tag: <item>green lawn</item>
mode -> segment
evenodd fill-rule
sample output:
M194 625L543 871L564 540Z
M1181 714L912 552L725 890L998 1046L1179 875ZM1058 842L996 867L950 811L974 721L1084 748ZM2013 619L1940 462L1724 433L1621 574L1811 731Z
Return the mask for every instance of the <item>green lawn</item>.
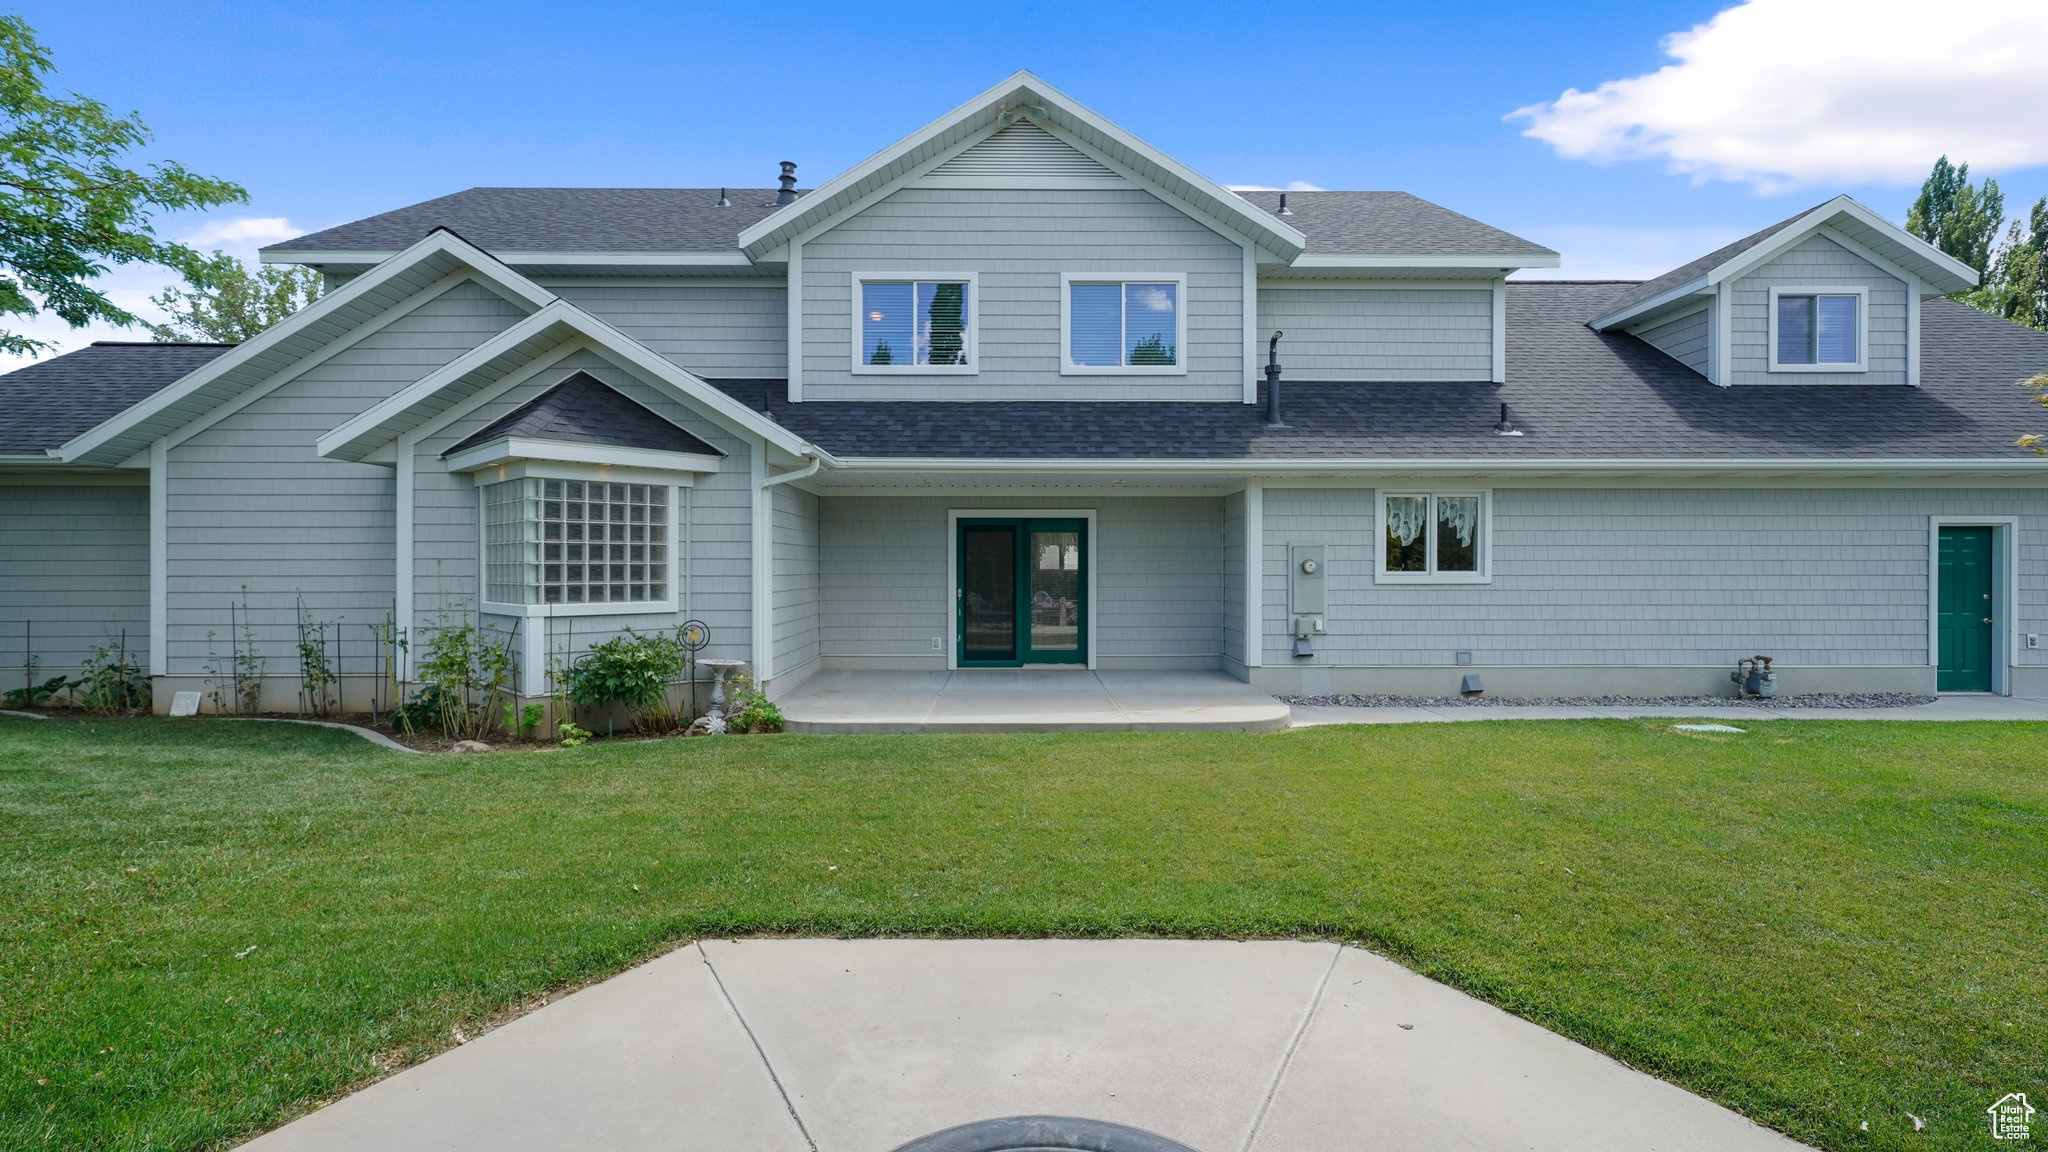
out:
M0 720L0 1147L180 1149L218 1146L277 1123L555 988L604 975L693 936L753 933L1335 937L1365 945L1827 1149L1974 1147L1986 1139L1983 1108L2007 1091L2048 1095L2048 725L1774 721L1731 737L1678 734L1665 722L1500 722L1240 735L769 737L638 743L475 757L397 755L334 731L229 721Z

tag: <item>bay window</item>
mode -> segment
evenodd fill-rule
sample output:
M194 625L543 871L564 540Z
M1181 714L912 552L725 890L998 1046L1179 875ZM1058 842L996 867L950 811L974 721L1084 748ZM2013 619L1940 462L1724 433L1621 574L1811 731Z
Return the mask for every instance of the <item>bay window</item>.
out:
M481 485L484 529L485 601L498 605L621 605L620 611L653 611L674 606L672 570L675 492L668 484L527 476Z

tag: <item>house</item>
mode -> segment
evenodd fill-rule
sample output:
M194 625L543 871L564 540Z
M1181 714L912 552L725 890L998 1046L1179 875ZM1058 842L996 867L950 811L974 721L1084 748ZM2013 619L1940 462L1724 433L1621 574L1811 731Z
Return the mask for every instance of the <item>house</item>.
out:
M1736 658L1771 654L1787 690L2046 691L2048 470L2012 440L2037 425L2022 380L2048 368L2048 338L1945 300L1976 274L1849 199L1837 197L1646 283L1509 280L1559 262L1553 251L1404 193L1228 191L1027 73L1018 73L809 192L785 162L777 188L474 188L266 248L263 259L318 268L330 289L319 302L239 347L101 344L0 377L0 666L62 670L112 626L146 657L160 707L246 637L266 663L265 703L293 705L299 615L336 622L344 695L359 703L379 676L373 626L478 617L516 649L524 693L543 694L549 664L617 631L706 622L711 656L748 660L773 694L822 669L915 670L1066 664L1112 669L1221 669L1271 692L1455 692L1467 673L1496 693L1721 692Z

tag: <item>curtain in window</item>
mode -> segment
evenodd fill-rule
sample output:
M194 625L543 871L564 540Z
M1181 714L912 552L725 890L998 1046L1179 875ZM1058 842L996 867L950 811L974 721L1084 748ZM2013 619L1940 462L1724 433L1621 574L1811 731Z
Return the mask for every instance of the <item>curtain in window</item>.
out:
M1778 342L1777 359L1780 364L1810 364L1815 362L1814 339L1814 298L1810 296L1780 296L1777 301Z
M1830 295L1817 297L1818 320L1817 363L1854 364L1858 359L1859 345L1858 322L1858 297L1845 295Z
M1122 284L1070 284L1069 317L1070 321L1069 348L1071 363L1081 366L1120 366L1123 362Z
M1386 528L1389 539L1405 546L1417 540L1426 529L1426 497L1394 496L1386 499Z

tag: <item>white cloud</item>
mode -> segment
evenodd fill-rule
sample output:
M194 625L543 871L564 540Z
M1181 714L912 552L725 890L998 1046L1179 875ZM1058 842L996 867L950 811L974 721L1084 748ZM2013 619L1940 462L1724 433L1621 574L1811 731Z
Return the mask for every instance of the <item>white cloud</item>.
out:
M1600 162L1663 157L1672 171L1776 191L1803 184L1918 183L1939 154L1990 172L2048 164L2048 134L2040 126L2048 96L2048 16L2039 0L1973 0L1931 8L1918 0L1750 0L1698 26L1666 37L1661 47L1675 62L1648 74L1604 82L1589 92L1568 88L1558 99L1521 108L1507 118L1528 122L1525 134L1548 143L1563 157Z
M255 260L259 248L299 236L305 230L295 227L286 217L231 217L202 222L192 233L178 238L182 242L202 251L222 250L246 260Z
M1320 186L1306 181L1296 180L1283 185L1231 184L1225 187L1232 191L1321 191L1328 190Z
M1161 312L1171 312L1174 306L1173 295L1166 288L1157 286L1142 286L1132 293L1132 298L1142 307L1147 310Z

